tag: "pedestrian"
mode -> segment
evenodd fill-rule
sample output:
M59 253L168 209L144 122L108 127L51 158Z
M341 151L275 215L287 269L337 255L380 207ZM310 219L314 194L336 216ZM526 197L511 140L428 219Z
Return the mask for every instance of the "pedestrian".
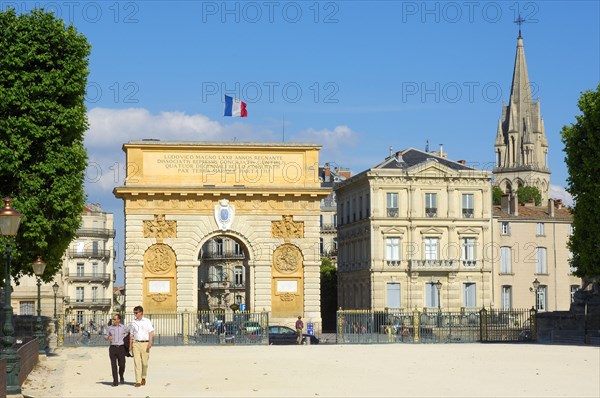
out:
M101 319L100 324L100 329L99 334L102 335L103 335L105 330L105 326L104 319Z
M139 387L146 384L146 380L150 349L152 345L154 330L152 323L148 318L143 317L143 310L142 306L136 306L134 309L134 317L135 317L130 326L130 337L131 341L130 348L133 354L134 360L135 376L136 380L135 387Z
M298 318L295 324L295 326L297 334L297 344L302 344L303 330L304 325L300 315Z
M121 323L121 316L118 314L114 314L112 318L112 324L107 329L104 336L110 343L109 350L109 356L111 365L113 381L112 386L119 386L119 380L121 384L124 384L124 379L126 348L125 349L124 339L129 332L129 328Z

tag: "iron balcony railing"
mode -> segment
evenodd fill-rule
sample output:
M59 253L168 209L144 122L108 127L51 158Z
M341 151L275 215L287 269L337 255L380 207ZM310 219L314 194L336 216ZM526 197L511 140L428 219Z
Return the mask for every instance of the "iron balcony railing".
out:
M112 300L103 298L101 299L77 299L73 300L67 295L64 299L65 304L74 308L85 307L87 308L92 307L110 307L112 304Z
M462 209L462 214L463 218L473 218L474 216L474 210L472 209Z
M88 282L107 282L111 280L111 273L71 273L67 270L65 276L71 281L76 282L80 282L84 281Z
M93 237L114 238L115 236L115 230L106 228L81 228L76 231L76 236L81 237Z
M85 249L81 250L77 249L72 249L68 251L69 257L74 258L110 258L112 253L114 258L115 255L114 251L109 250L97 249Z
M201 282L201 286L207 289L245 289L245 282L240 283L236 283L228 280L222 280L216 279L218 280L212 280Z
M322 224L320 227L321 231L335 231L337 228L337 226L333 224Z
M387 217L391 217L396 218L398 217L398 208L387 208L387 213L386 211Z
M225 251L221 252L213 251L207 251L202 253L202 259L241 259L245 258L244 254L242 253L231 251Z
M425 214L427 218L436 218L437 216L437 208L426 208L425 210Z

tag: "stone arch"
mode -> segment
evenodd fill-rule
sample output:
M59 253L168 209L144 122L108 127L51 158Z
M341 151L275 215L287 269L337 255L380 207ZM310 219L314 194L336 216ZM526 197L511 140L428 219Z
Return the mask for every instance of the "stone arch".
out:
M147 248L143 254L142 287L142 304L146 313L152 313L171 312L176 311L177 301L177 286L176 253L169 245L162 243L155 243Z

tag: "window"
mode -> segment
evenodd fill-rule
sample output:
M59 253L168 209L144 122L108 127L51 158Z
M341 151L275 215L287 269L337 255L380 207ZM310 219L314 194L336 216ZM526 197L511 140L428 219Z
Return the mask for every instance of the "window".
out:
M243 303L243 296L241 295L236 295L235 298L235 303L239 305Z
M235 285L238 286L243 286L244 284L244 276L243 267L241 266L235 266L234 271L234 277Z
M542 236L545 235L544 232L544 223L537 223L537 234L538 236Z
M76 271L77 272L77 276L80 277L84 276L84 263L78 261Z
M463 298L463 306L466 308L475 308L476 306L476 284L474 283L465 283L463 289L464 289Z
M84 302L84 287L76 287L76 301L77 303L81 303Z
M359 220L362 220L363 216L363 200L362 196L359 196Z
M369 217L370 217L370 194L367 194L366 197L366 216Z
M209 269L209 282L220 282L224 281L224 277L223 266L217 265L211 265Z
M474 216L474 195L472 194L463 194L462 197L462 212L463 218L473 218Z
M473 267L476 265L475 250L475 238L464 238L462 244L462 255L463 265L466 267Z
M437 217L437 194L435 193L426 193L425 196L425 213L426 217L433 218Z
M579 285L571 285L570 288L570 297L571 303L574 302L574 298L575 292L579 289Z
M346 206L345 223L348 224L350 223L350 200L346 201Z
M352 201L352 221L355 222L357 220L356 215L357 206L356 205L356 198L353 198Z
M400 283L387 283L387 308L400 308L401 306L400 287Z
M344 224L343 223L344 211L344 205L342 202L340 205L340 217L341 215L340 220L341 222L340 225Z
M387 263L392 262L399 261L400 259L400 239L398 238L386 238L386 260L389 262Z
M546 257L546 248L541 247L537 247L536 250L536 273L541 274L546 274L547 272Z
M336 228L337 228L337 214L334 214L333 217L333 227Z
M34 301L22 301L18 304L20 304L20 315L34 315Z
M95 277L98 273L98 262L93 262L92 265L92 272Z
M77 255L78 254L83 254L84 252L85 243L82 241L78 241L76 244Z
M507 247L505 246L500 248L500 273L504 273L508 274L511 273L511 247Z
M438 258L438 251L439 239L437 238L425 238L424 242L425 246L425 259L428 260L437 260Z
M243 253L242 249L240 245L237 241L233 241L233 252L235 256L242 256L243 254Z
M439 304L438 297L439 293L436 284L433 282L426 284L426 294L425 298L426 303L425 304L427 308L439 308Z
M224 254L224 250L223 239L219 238L217 238L214 240L215 250L215 254L221 256Z
M512 309L512 286L502 286L501 289L501 308L504 309Z
M509 222L502 222L501 225L501 234L504 235L510 235L510 226Z
M323 216L322 214L318 217L320 217L320 224L319 224L321 228L322 228L324 224L323 221Z
M537 309L540 311L546 311L547 309L547 286L543 285L538 286L537 295Z
M323 238L319 238L319 242L320 252L321 257L324 257L326 255L324 245L324 240Z
M97 241L92 241L92 254L93 256L97 256L99 252L99 242Z
M337 243L337 238L333 238L332 243L332 250L335 256L336 253L337 255L337 248L338 250Z
M387 217L398 217L398 194L396 193L387 193L386 195L386 199Z
M77 311L76 315L77 323L83 325L84 323L84 316L83 311Z
M95 302L97 301L98 297L98 287L94 286L93 288L92 286L92 301Z

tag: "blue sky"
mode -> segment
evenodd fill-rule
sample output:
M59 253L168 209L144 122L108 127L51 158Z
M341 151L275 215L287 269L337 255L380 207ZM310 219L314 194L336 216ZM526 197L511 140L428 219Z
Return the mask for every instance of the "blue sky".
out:
M461 1L457 2L387 1L95 1L0 1L1 10L11 6L23 13L40 4L72 24L92 43L87 101L90 127L85 139L90 161L86 181L87 201L101 204L106 211L114 212L117 232L117 268L123 264L123 206L111 193L114 186L123 184L124 166L122 144L132 139L155 138L164 140L281 141L285 122L285 141L309 141L322 144L321 163L330 161L357 173L382 161L391 146L396 150L412 147L423 149L428 139L432 150L442 143L451 160L465 159L477 168L490 168L501 101L509 97L518 28L513 22L519 14L527 21L522 28L529 75L535 97L539 97L550 149L549 158L554 196L559 197L568 177L559 133L563 125L573 123L580 92L595 88L600 80L600 10L598 1ZM223 93L240 97L248 103L249 118L223 118ZM116 282L123 283L121 270Z

